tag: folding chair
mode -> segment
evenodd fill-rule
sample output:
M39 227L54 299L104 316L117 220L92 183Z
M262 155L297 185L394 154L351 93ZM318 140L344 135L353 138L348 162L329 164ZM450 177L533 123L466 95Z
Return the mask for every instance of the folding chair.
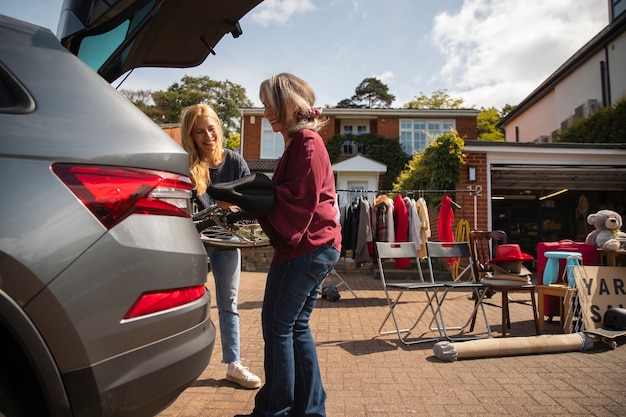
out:
M507 236L505 232L501 230L484 231L482 230L471 230L470 237L473 264L476 277L481 280L489 273L494 273L493 268L488 263L498 245L507 243ZM492 281L489 288L495 292L501 292L502 298L502 325L501 329L502 337L506 337L507 329L511 328L509 309L509 302L524 304L526 303L522 301L513 301L509 296L509 292L525 292L529 294L530 298L535 326L536 334L539 335L539 325L536 306L535 291L535 285L519 283L518 285L511 284L510 282L505 285L497 285Z
M346 287L348 291L350 291L355 298L358 298L357 294L354 291L338 272L337 272L335 268L333 268L330 274L334 275L338 278L339 282L336 286L338 288L342 285Z
M443 337L439 326L437 292L444 289L443 284L437 284L431 281L425 281L421 269L405 269L400 273L413 275L411 280L389 280L387 275L391 275L391 270L396 271L394 260L400 258L414 259L418 266L420 262L417 255L417 249L414 242L398 242L394 243L384 242L376 242L379 272L389 309L379 329L379 334L383 335L397 333L399 340L406 345L439 341ZM408 291L419 291L425 295L425 300L414 301L424 303L415 320L411 320L412 324L406 328L401 328L397 310L401 297ZM409 339L409 335L414 331L424 316L429 310L433 318L430 323L435 322L438 326L426 330L417 337ZM382 331L390 317L391 317L396 330ZM399 292L395 298L390 295L393 290ZM407 320L405 313L401 316L403 324ZM435 336L428 337L428 334L435 332ZM414 317L413 312L408 317ZM408 308L403 308L404 313Z
M441 296L437 296L437 316L441 321L440 331L447 340L467 340L483 338L488 338L492 335L483 303L483 298L488 287L477 281L474 271L469 242L426 242L428 264L430 279L434 284L440 284L444 287ZM444 319L446 315L443 309L446 299L450 292L465 292L473 295L467 299L472 300L474 305L466 322L459 326L447 326ZM438 279L436 275L442 275L435 270L433 261L437 261L443 265L448 265L448 261L454 261L466 265L459 277L469 276L470 280L454 280L449 273L450 267L443 271L446 279ZM467 334L473 332L477 313L480 308L486 328L486 335L482 337L476 334L472 335ZM451 336L447 333L451 330L459 330L459 335Z

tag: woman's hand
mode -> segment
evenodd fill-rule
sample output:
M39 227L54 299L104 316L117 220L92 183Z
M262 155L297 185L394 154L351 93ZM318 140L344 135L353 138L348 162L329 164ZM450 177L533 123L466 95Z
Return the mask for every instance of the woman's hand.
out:
M242 211L241 208L228 202L220 201L215 202L217 203L218 207L230 213L238 212Z

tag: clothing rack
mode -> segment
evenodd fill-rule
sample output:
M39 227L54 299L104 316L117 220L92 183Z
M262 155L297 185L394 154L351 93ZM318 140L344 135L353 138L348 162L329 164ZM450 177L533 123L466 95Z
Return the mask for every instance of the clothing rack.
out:
M477 189L463 190L450 190L416 189L412 190L406 189L394 190L390 189L372 190L348 189L336 189L337 193L341 192L365 194L372 194L376 195L388 193L400 194L407 195L405 194L422 195L428 193L436 193L440 194L455 193L464 193L473 196L474 210L474 229L477 229L477 195L481 192ZM459 205L453 202L453 203L458 208L462 208Z
M376 190L371 190L349 189L336 189L337 192L344 192L367 193L375 193L379 194L384 193L444 193L462 193L475 194L479 191L475 190L455 190L445 189L441 190L423 189L415 189L411 190L407 189L403 189L395 190L391 189L385 190L386 189Z

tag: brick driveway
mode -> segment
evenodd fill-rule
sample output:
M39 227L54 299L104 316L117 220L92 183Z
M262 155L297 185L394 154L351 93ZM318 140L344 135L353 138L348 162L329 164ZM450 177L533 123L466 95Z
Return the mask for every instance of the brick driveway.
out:
M361 273L340 273L358 295L357 300L344 287L340 287L341 299L335 303L320 298L311 321L328 398L327 411L329 417L472 416L494 415L511 416L626 416L626 344L611 351L599 341L591 351L460 360L455 362L442 362L433 355L432 343L404 347L394 335L378 336L377 331L387 310L387 304L379 281L368 270ZM218 340L210 363L201 376L159 417L230 417L239 413L249 413L253 409L255 390L240 389L224 379L226 368L220 363L221 351ZM242 362L258 375L263 376L263 357L260 315L266 273L243 271L240 292ZM510 337L534 336L531 306L512 302L510 306L512 326L508 333ZM493 337L501 337L500 305L499 294L490 299L487 309ZM458 293L445 303L450 309L446 317L462 314L469 303ZM545 324L545 333L562 333L557 322ZM511 299L523 301L529 295L512 293ZM217 312L213 306L212 317L217 327ZM337 279L331 275L326 284L337 283ZM213 291L212 276L208 286Z

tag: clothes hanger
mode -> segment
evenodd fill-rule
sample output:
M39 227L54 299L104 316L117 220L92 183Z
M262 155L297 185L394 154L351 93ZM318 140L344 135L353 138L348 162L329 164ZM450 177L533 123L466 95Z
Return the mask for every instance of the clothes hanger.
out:
M458 209L462 209L462 206L455 202L454 200L450 199L452 206L453 206ZM441 203L439 203L435 208L435 210L439 209L441 207ZM444 195L448 196L447 195L447 192L444 191Z

